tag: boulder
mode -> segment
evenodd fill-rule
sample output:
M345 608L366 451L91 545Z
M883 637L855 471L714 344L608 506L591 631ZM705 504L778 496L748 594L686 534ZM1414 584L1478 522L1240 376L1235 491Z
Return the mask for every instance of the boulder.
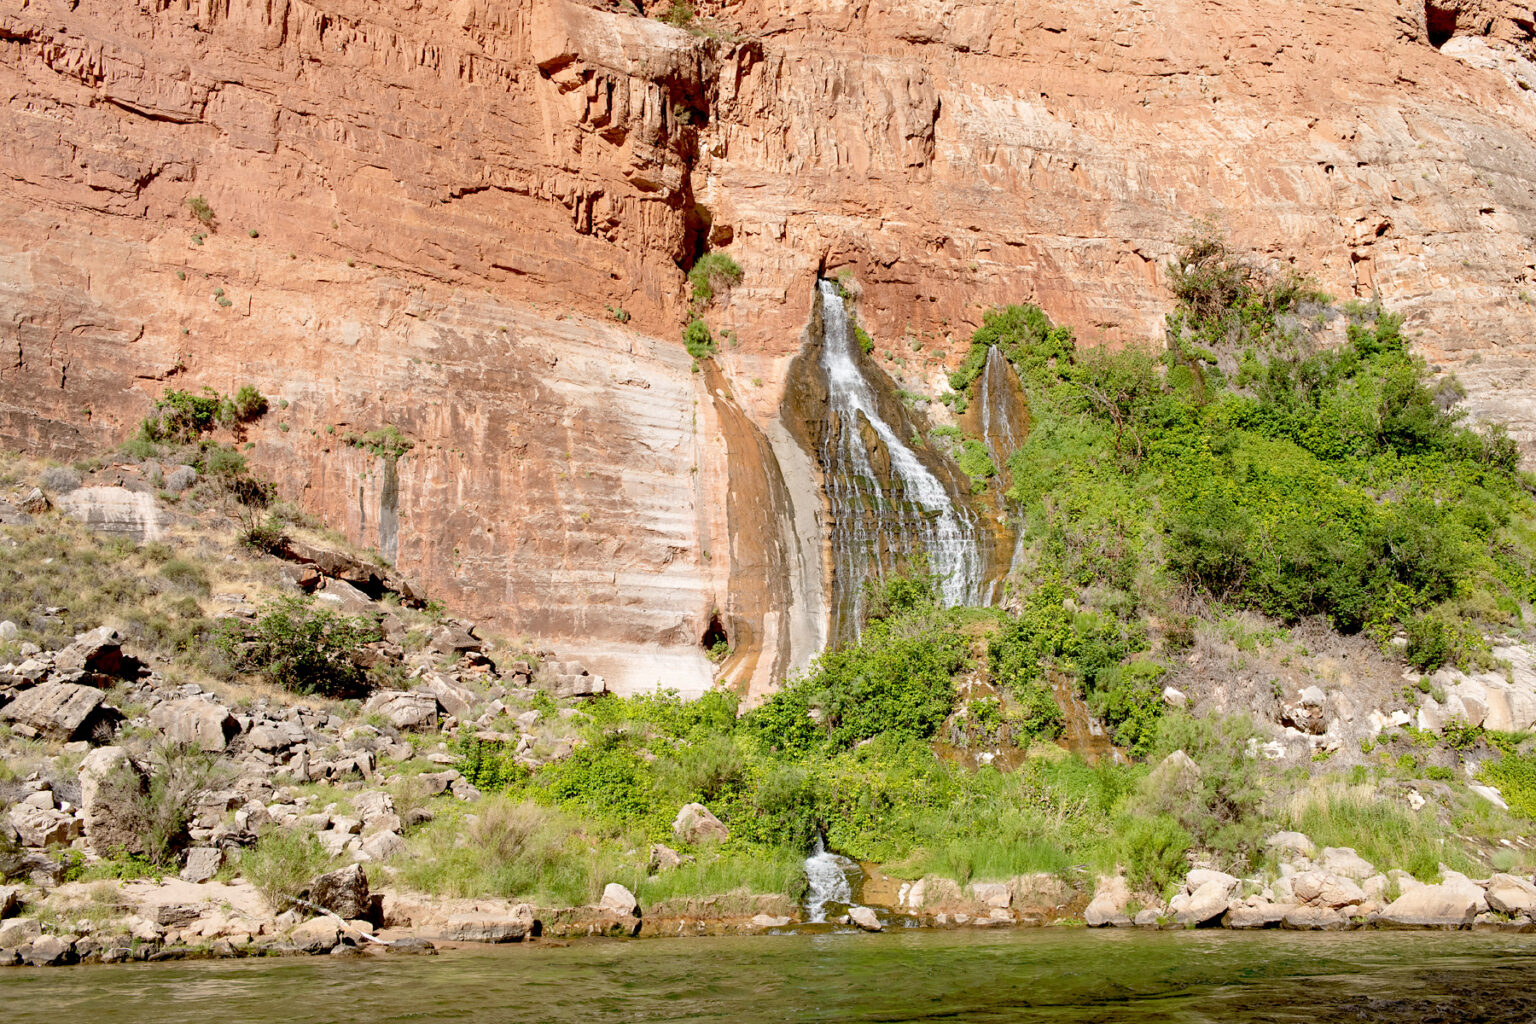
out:
M428 693L386 690L375 693L363 707L364 714L379 713L397 729L410 730L435 731L438 725L439 704L436 697Z
M1007 909L1011 902L1011 894L1007 883L974 883L970 886L972 897L978 902L989 907L1001 909Z
M1240 904L1230 907L1223 921L1224 927L1237 930L1247 930L1276 927L1281 924L1290 908L1286 905L1264 902L1256 905ZM1141 918L1138 914L1138 925Z
M1478 912L1481 893L1475 885L1469 887L1454 883L1423 885L1404 893L1381 912L1379 920L1382 924L1401 927L1458 928L1470 925Z
M20 501L17 507L24 513L31 515L39 515L47 511L52 507L49 500L40 488L34 486Z
M1183 750L1176 750L1165 757L1152 771L1148 777L1148 785L1156 791L1165 792L1185 791L1199 782L1202 773L1198 765Z
M19 630L15 623L9 620L0 620L0 642L5 642L13 640L18 634Z
M624 886L617 883L608 883L603 891L599 906L604 911L620 916L640 916L640 908L638 902L632 892Z
M94 749L84 757L78 772L85 835L94 850L104 856L120 853L144 853L141 825L128 797L147 793L148 779L122 746L107 746Z
M80 833L80 822L72 815L51 808L42 808L19 804L9 809L9 821L24 846L37 848L71 843Z
M455 683L436 673L426 673L417 686L417 691L432 696L445 712L462 721L468 721L476 698L473 692L462 686Z
M655 873L676 868L682 864L682 858L676 851L660 843L650 846L649 871Z
M1325 871L1307 871L1292 876L1290 880L1293 893L1300 903L1312 906L1338 908L1361 904L1366 901L1367 895L1362 888L1350 879Z
M406 843L400 835L392 831L379 831L363 839L356 853L362 860L374 862L386 861L406 850Z
M531 934L536 934L536 922L532 906L526 904L518 904L504 913L472 911L452 916L443 924L442 937L451 941L499 943L520 941Z
M1220 880L1213 879L1206 882L1190 894L1181 894L1170 901L1169 908L1180 923L1197 926L1217 924L1228 910L1230 887Z
M197 847L188 851L186 863L180 874L180 878L188 882L199 883L207 882L219 871L223 863L223 851L216 847Z
M1272 834L1266 841L1266 845L1275 850L1281 855L1290 854L1310 859L1316 856L1317 849L1314 843L1303 833L1292 831L1282 831Z
M368 614L375 612L379 607L369 596L347 581L328 578L316 596L316 601L341 613L349 615Z
M371 911L371 897L367 876L362 867L356 864L321 875L311 883L309 901L345 919L367 918Z
M117 632L109 627L103 626L80 635L72 643L57 654L55 660L56 669L62 673L83 672L102 680L123 679L137 679L141 665L139 661L123 653L121 638Z
M854 925L862 930L873 932L883 931L883 925L873 909L862 906L853 906L848 909L848 918Z
M239 733L239 724L229 710L220 704L194 698L164 702L151 709L148 716L150 721L162 734L168 743L214 753L225 751L229 740Z
M1349 920L1339 911L1327 906L1292 906L1285 908L1282 924L1286 928L1296 930L1340 930L1349 926Z
M19 908L21 903L19 886L0 886L0 920L9 917Z
M1239 883L1239 879L1227 873L1206 869L1195 868L1188 873L1184 885L1185 891L1192 894L1204 886L1214 883L1222 887L1223 895L1229 895L1235 890Z
M317 917L295 926L290 933L290 940L294 947L306 953L315 954L328 953L341 942L341 928L334 919L327 917Z
M187 465L178 465L164 476L164 491L173 494L180 494L194 485L198 478L198 473L194 467Z
M1318 865L1324 870L1353 880L1363 880L1377 873L1375 867L1369 862L1359 856L1353 848L1323 848Z
M690 843L697 843L705 841L725 841L729 836L729 830L704 805L697 803L690 803L683 806L676 816L672 826L674 834L684 841Z
M284 721L282 722L265 722L252 728L246 735L245 742L255 749L270 753L278 753L305 741L306 736L303 727L297 723Z
M77 959L74 954L73 943L61 937L52 935L44 935L37 938L19 951L22 960L30 966L56 966L72 963Z
M32 942L41 935L40 922L34 918L20 918L7 921L0 925L0 947L17 948Z
M1525 914L1529 916L1536 916L1536 886L1526 879L1499 872L1491 877L1486 888L1486 900L1492 910L1509 915Z
M1084 912L1084 919L1089 927L1125 926L1131 923L1126 911L1131 897L1128 884L1124 876L1101 876L1098 880L1094 895Z
M71 683L53 682L40 685L25 691L11 703L0 709L0 718L18 723L38 735L65 741L87 734L103 703L104 695L100 689Z

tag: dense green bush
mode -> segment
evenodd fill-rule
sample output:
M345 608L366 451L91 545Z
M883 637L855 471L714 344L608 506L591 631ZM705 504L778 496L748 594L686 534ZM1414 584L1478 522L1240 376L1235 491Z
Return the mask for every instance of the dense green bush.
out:
M692 291L692 300L697 303L708 303L719 293L740 282L743 276L742 268L726 253L716 251L703 254L689 271L688 278Z
M951 676L964 664L968 644L937 607L931 583L889 585L889 592L874 603L889 615L871 620L856 643L823 652L804 675L790 681L748 718L769 744L784 750L841 749L878 734L922 739L931 736L954 708L956 696Z
M1497 788L1512 812L1528 819L1536 819L1536 756L1524 756L1507 750L1498 760L1484 762L1477 773L1480 781Z
M1412 355L1398 319L1373 308L1352 310L1345 346L1320 350L1306 340L1316 317L1329 315L1322 296L1294 277L1259 274L1219 245L1193 244L1180 258L1180 309L1169 321L1169 349L1160 361L1142 352L1074 352L1043 319L1020 309L996 311L976 336L972 362L979 368L986 343L1000 336L1028 391L1033 425L1027 442L1011 457L1009 498L1022 511L1032 564L1057 567L1073 584L1129 590L1147 580L1291 621L1320 614L1344 631L1369 629L1382 638L1413 622L1415 663L1426 669L1458 654L1460 643L1417 615L1443 606L1453 621L1461 608L1496 609L1508 616L1536 596L1536 537L1529 528L1536 507L1516 472L1517 452L1503 433L1468 430L1452 407L1457 389L1433 382L1423 361Z
M713 356L716 351L716 343L708 325L702 320L697 318L690 321L684 329L682 337L685 348L692 357L699 361Z
M248 625L232 619L224 620L218 643L236 670L258 673L274 684L291 692L332 697L353 697L367 689L366 673L355 660L359 647L383 638L377 624L361 617L347 616L316 606L306 598L288 597L266 606L253 623Z

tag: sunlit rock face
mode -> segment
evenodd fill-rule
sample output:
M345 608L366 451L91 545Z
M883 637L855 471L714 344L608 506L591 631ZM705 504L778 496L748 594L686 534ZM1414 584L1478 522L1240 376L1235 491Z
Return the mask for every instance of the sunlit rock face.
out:
M1238 249L1293 262L1338 298L1379 298L1406 314L1421 353L1464 383L1473 415L1507 420L1530 452L1536 434L1536 80L1529 9L1508 2L1324 3L1182 0L1156 4L943 2L699 5L719 19L718 39L573 0L75 3L0 0L0 409L0 443L65 457L123 439L166 387L261 387L275 407L251 433L252 457L289 496L395 560L428 590L509 632L587 647L611 683L702 689L716 672L759 694L826 639L833 571L817 465L780 417L792 360L806 346L817 280L846 270L879 362L899 351L905 376L936 385L988 305L1028 299L1089 342L1156 343L1170 302L1164 265L1197 218L1215 218ZM729 250L746 277L705 312L723 342L717 364L697 371L676 339L688 312L684 268L708 245ZM340 440L388 422L417 443L393 465ZM700 644L724 635L734 650L713 668ZM188 198L204 198L213 223L196 220Z

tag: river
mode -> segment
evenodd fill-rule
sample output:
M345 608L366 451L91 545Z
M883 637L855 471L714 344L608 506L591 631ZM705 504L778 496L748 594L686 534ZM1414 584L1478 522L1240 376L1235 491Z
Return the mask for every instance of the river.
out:
M1529 1022L1536 1019L1536 936L1374 932L1337 934L1192 932L1148 933L1048 929L999 932L917 931L641 941L601 941L450 951L436 957L300 958L0 971L0 1018L8 1024L234 1022L573 1022L902 1022L1239 1022Z

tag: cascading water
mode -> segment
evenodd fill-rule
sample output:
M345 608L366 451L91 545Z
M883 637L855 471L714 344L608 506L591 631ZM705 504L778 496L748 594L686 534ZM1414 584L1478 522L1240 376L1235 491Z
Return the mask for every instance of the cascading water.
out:
M978 386L980 407L979 414L984 441L995 464L1001 470L1005 467L1009 456L1025 442L1027 429L1027 411L1022 399L1018 380L1000 349L993 345L989 350Z
M821 363L827 382L831 428L826 432L822 456L833 520L832 538L837 586L843 597L836 610L835 633L846 637L856 632L863 617L864 581L894 572L920 554L927 557L929 571L937 575L944 605L980 604L984 569L972 512L957 505L940 479L925 466L902 436L882 417L874 390L859 367L844 305L835 282L819 281L823 329Z
M808 923L824 923L826 919L826 904L831 903L846 905L853 903L853 894L846 870L853 865L849 860L826 850L822 840L819 836L812 854L806 858L804 865L808 886L806 909Z

